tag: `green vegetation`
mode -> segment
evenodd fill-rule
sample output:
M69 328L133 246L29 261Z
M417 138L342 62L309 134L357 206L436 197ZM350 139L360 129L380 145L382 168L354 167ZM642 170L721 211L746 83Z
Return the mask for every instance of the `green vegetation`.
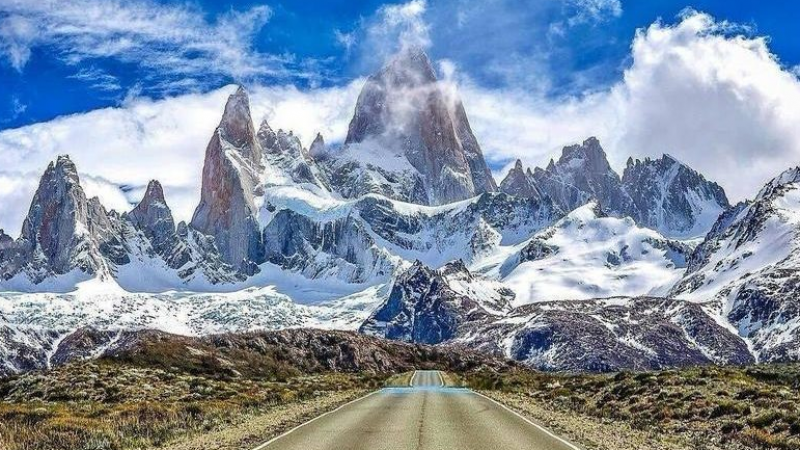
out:
M658 372L630 373L625 372L611 375L552 375L519 370L501 373L486 371L473 372L467 376L467 382L472 388L511 394L551 410L604 423L623 423L632 429L649 433L654 439L679 437L692 448L800 449L800 365L763 365L744 368L728 367L706 367Z

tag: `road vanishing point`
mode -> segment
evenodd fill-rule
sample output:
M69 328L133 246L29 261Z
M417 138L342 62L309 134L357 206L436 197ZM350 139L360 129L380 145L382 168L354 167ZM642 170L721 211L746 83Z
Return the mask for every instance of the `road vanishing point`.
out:
M408 387L387 387L346 404L299 426L253 449L258 450L520 450L581 450L572 444L499 403L472 390L445 386L440 371L415 371Z

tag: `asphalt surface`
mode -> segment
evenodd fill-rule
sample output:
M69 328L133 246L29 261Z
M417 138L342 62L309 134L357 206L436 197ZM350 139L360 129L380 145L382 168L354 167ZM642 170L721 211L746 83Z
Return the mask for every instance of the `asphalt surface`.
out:
M383 389L317 418L253 450L395 450L574 450L579 449L499 404L470 390L444 387L441 375L436 371L416 371L409 387Z

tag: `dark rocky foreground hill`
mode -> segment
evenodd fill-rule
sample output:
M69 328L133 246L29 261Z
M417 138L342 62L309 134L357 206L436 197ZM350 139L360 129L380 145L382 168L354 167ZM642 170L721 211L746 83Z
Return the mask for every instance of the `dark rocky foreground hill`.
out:
M432 346L391 341L346 331L303 329L210 335L201 337L187 337L154 330L124 331L114 332L87 328L79 330L63 339L50 360L52 366L60 366L89 358L147 368L177 369L196 375L231 378L263 378L270 379L331 372L362 373L395 373L418 369L433 368L460 372L480 368L498 369L508 367L512 363L454 346Z

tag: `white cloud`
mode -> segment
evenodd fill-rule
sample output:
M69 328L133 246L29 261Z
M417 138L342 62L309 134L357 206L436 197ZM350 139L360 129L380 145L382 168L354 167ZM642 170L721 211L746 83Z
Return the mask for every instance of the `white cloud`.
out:
M354 32L344 32L338 29L334 31L334 36L337 43L344 48L347 53L349 53L356 42L356 37Z
M424 19L427 9L427 2L423 0L412 0L406 3L384 5L378 9L372 18L364 23L362 32L366 34L361 46L364 59L373 63L381 63L396 53L410 47L427 48L431 46L430 29L429 25Z
M611 17L618 17L622 15L622 6L620 0L567 0L565 3L575 10L574 14L567 21L572 25L583 23L596 22L594 23L602 22Z
M203 11L187 3L167 4L150 0L74 0L66 2L55 0L0 0L0 58L4 57L17 70L22 71L30 58L32 48L41 47L71 65L102 58L113 58L125 63L157 71L151 83L164 82L163 77L228 76L239 80L262 75L289 75L291 57L262 54L252 47L253 37L267 22L273 13L268 6L258 5L244 11L233 10L219 15L210 22Z

